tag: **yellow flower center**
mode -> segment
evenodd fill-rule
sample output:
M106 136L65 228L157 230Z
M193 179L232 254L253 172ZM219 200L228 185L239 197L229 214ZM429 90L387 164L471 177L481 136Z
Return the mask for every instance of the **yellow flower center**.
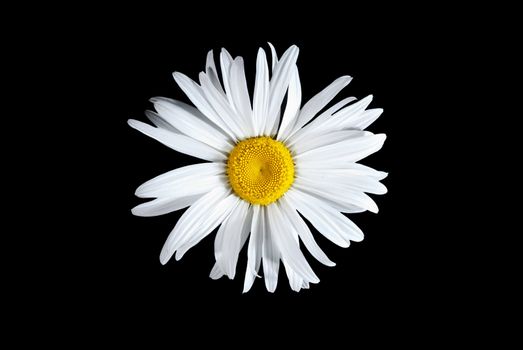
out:
M294 164L289 150L284 144L269 137L255 137L241 141L234 147L229 156L227 166L227 172L231 186L234 191L238 196L252 204L268 205L281 197L290 187L294 180Z

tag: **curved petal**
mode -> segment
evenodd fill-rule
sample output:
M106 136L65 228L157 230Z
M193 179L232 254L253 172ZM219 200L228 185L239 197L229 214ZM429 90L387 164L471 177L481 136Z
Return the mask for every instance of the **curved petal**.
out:
M277 286L278 280L280 254L274 241L274 233L269 223L269 219L267 215L267 207L261 207L262 227L264 228L263 235L262 252L264 277L266 288L270 293L274 292Z
M243 120L246 130L243 131L250 137L255 136L254 127L252 117L252 110L245 74L243 58L239 57L234 60L230 71L231 91L232 100L239 117Z
M296 211L289 203L286 197L284 195L279 201L284 214L288 221L288 222L296 231L304 244L313 257L323 264L329 266L335 266L335 263L331 261L321 249L316 242L310 230L306 224Z
M359 228L350 220L338 211L327 205L322 201L299 190L293 189L288 191L286 195L292 206L302 213L316 228L323 235L334 243L342 247L348 247L351 240L360 242L363 238L363 234Z
M134 216L139 216L146 217L157 216L165 214L182 209L193 204L199 198L203 196L203 192L192 195L177 196L173 197L168 197L158 198L148 202L139 205L135 207L131 210Z
M267 212L273 239L279 252L280 252L283 263L300 276L304 280L314 283L318 283L320 281L306 260L299 248L299 243L293 239L292 235L289 231L285 229L285 224L278 204L277 202L272 205L267 206Z
M263 213L259 205L252 205L252 221L250 230L251 232L248 247L247 257L248 258L245 276L243 293L245 293L251 289L254 279L258 275L262 254L263 236L265 231Z
M171 148L179 152L210 161L223 161L227 159L226 155L220 152L206 144L181 134L177 134L167 130L153 127L152 126L136 120L129 119L128 124L133 128Z
M286 106L280 127L279 127L277 139L281 141L281 140L285 140L288 133L294 125L300 109L302 95L300 79L298 70L296 66L295 66L289 83Z
M353 77L347 76L342 76L336 80L319 93L312 98L304 105L292 130L289 135L291 136L308 122L321 110L346 86L349 84Z
M230 190L224 187L218 187L203 196L190 206L180 218L164 244L160 256L160 260L162 264L166 263L180 246L186 243L197 234L204 223L210 223L216 226L220 223L232 208L234 203L230 203L229 194Z
M214 248L216 261L222 271L231 279L234 279L238 257L241 247L242 233L244 231L245 223L248 214L249 204L244 201L240 201L236 207L231 212L229 216L220 227L216 236Z
M185 109L181 107L172 100L164 98L154 98L150 100L159 114L163 119L182 133L194 139L209 145L210 146L224 152L229 152L233 146L226 135L222 134L218 128L197 117L190 113Z

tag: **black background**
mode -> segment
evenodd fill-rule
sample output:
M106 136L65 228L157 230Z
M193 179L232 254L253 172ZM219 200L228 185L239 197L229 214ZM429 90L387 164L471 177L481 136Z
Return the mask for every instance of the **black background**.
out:
M51 150L53 157L44 158L52 168L55 157L62 170L44 172L53 186L42 198L41 212L52 211L44 220L57 231L45 237L45 258L33 262L31 270L48 292L34 298L50 312L64 310L64 321L95 317L94 325L110 333L116 325L132 328L161 320L166 327L222 329L232 335L241 325L254 333L266 326L283 333L291 325L337 327L330 339L342 338L362 330L400 329L404 332L434 332L429 326L438 316L462 313L467 297L459 285L469 278L464 266L453 264L457 241L466 225L460 218L461 201L447 195L449 186L465 184L457 171L448 171L456 154L459 162L468 162L461 147L453 147L461 120L453 117L453 93L463 88L458 80L450 81L449 74L466 66L457 49L469 45L471 35L454 32L451 39L440 28L452 26L454 19L431 16L424 10L413 16L388 14L382 23L369 12L342 12L330 7L326 13L255 16L248 11L238 18L216 16L211 22L199 17L200 12L210 13L210 9L188 12L157 8L152 13L88 12L91 16L69 16L39 40L44 58L57 44L60 53L52 56L45 72L52 81L59 75L61 85L50 101L59 102L61 109L51 119L65 131L63 143ZM147 99L158 95L188 101L172 79L172 71L180 71L195 79L204 66L207 52L225 47L234 56L244 56L250 88L253 83L257 47L266 47L269 40L280 54L293 43L301 48L298 60L304 102L342 74L355 78L334 101L353 95L360 99L373 93L371 108L384 108L384 113L368 130L388 135L383 149L361 162L390 174L384 181L390 192L383 196L373 196L381 212L349 215L365 232L365 239L343 250L328 241L312 229L319 244L337 265L329 269L305 254L322 282L298 293L291 291L282 268L276 293L267 293L262 279L257 279L250 293L242 294L246 251L241 250L236 279L212 281L208 276L214 262L212 233L179 261L160 265L159 250L183 211L152 218L134 217L129 210L143 201L134 196L134 189L148 179L178 167L200 161L178 153L128 127L127 118L145 121L144 110L153 108ZM44 199L59 196L51 190L60 187L60 212ZM461 303L461 308L452 308L450 301Z

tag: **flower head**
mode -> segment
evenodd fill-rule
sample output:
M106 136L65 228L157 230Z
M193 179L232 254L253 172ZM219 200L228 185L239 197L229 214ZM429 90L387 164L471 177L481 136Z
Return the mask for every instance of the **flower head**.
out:
M135 191L138 197L155 199L137 206L131 211L138 216L156 216L189 207L175 225L160 254L160 260L163 265L174 255L178 261L186 252L219 226L215 239L215 264L210 275L213 280L224 275L234 279L239 252L246 242L248 259L243 292L250 289L262 265L266 288L272 293L276 288L281 260L292 289L297 291L319 281L300 250L300 241L318 261L329 266L334 265L316 243L312 234L299 212L324 236L341 247L348 247L351 241L362 241L363 232L343 214L367 211L378 212L377 204L365 193L384 194L387 188L379 182L388 175L356 162L381 149L386 135L362 131L380 116L382 109L368 109L372 95L356 102L354 97L346 98L321 112L352 79L348 76L340 77L301 107L301 86L297 66L298 48L292 45L279 60L271 44L272 61L270 70L263 48L259 50L256 65L256 77L252 103L246 82L243 59L239 57L234 58L223 48L220 54L221 82L219 78L212 51L207 56L206 71L199 74L199 84L182 74L175 71L174 79L196 107L174 100L160 97L151 99L156 112L147 111L146 115L155 126L129 119L129 125L177 151L203 159L208 162L178 168L146 182ZM282 111L285 95L287 99Z

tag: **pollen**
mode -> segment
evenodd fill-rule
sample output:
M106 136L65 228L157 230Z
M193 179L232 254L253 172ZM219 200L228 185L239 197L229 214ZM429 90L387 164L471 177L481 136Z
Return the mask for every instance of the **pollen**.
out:
M265 136L246 139L237 143L229 155L227 165L227 173L231 187L239 197L252 204L267 205L273 203L283 195L290 187L294 181L294 163L289 149L281 142Z

